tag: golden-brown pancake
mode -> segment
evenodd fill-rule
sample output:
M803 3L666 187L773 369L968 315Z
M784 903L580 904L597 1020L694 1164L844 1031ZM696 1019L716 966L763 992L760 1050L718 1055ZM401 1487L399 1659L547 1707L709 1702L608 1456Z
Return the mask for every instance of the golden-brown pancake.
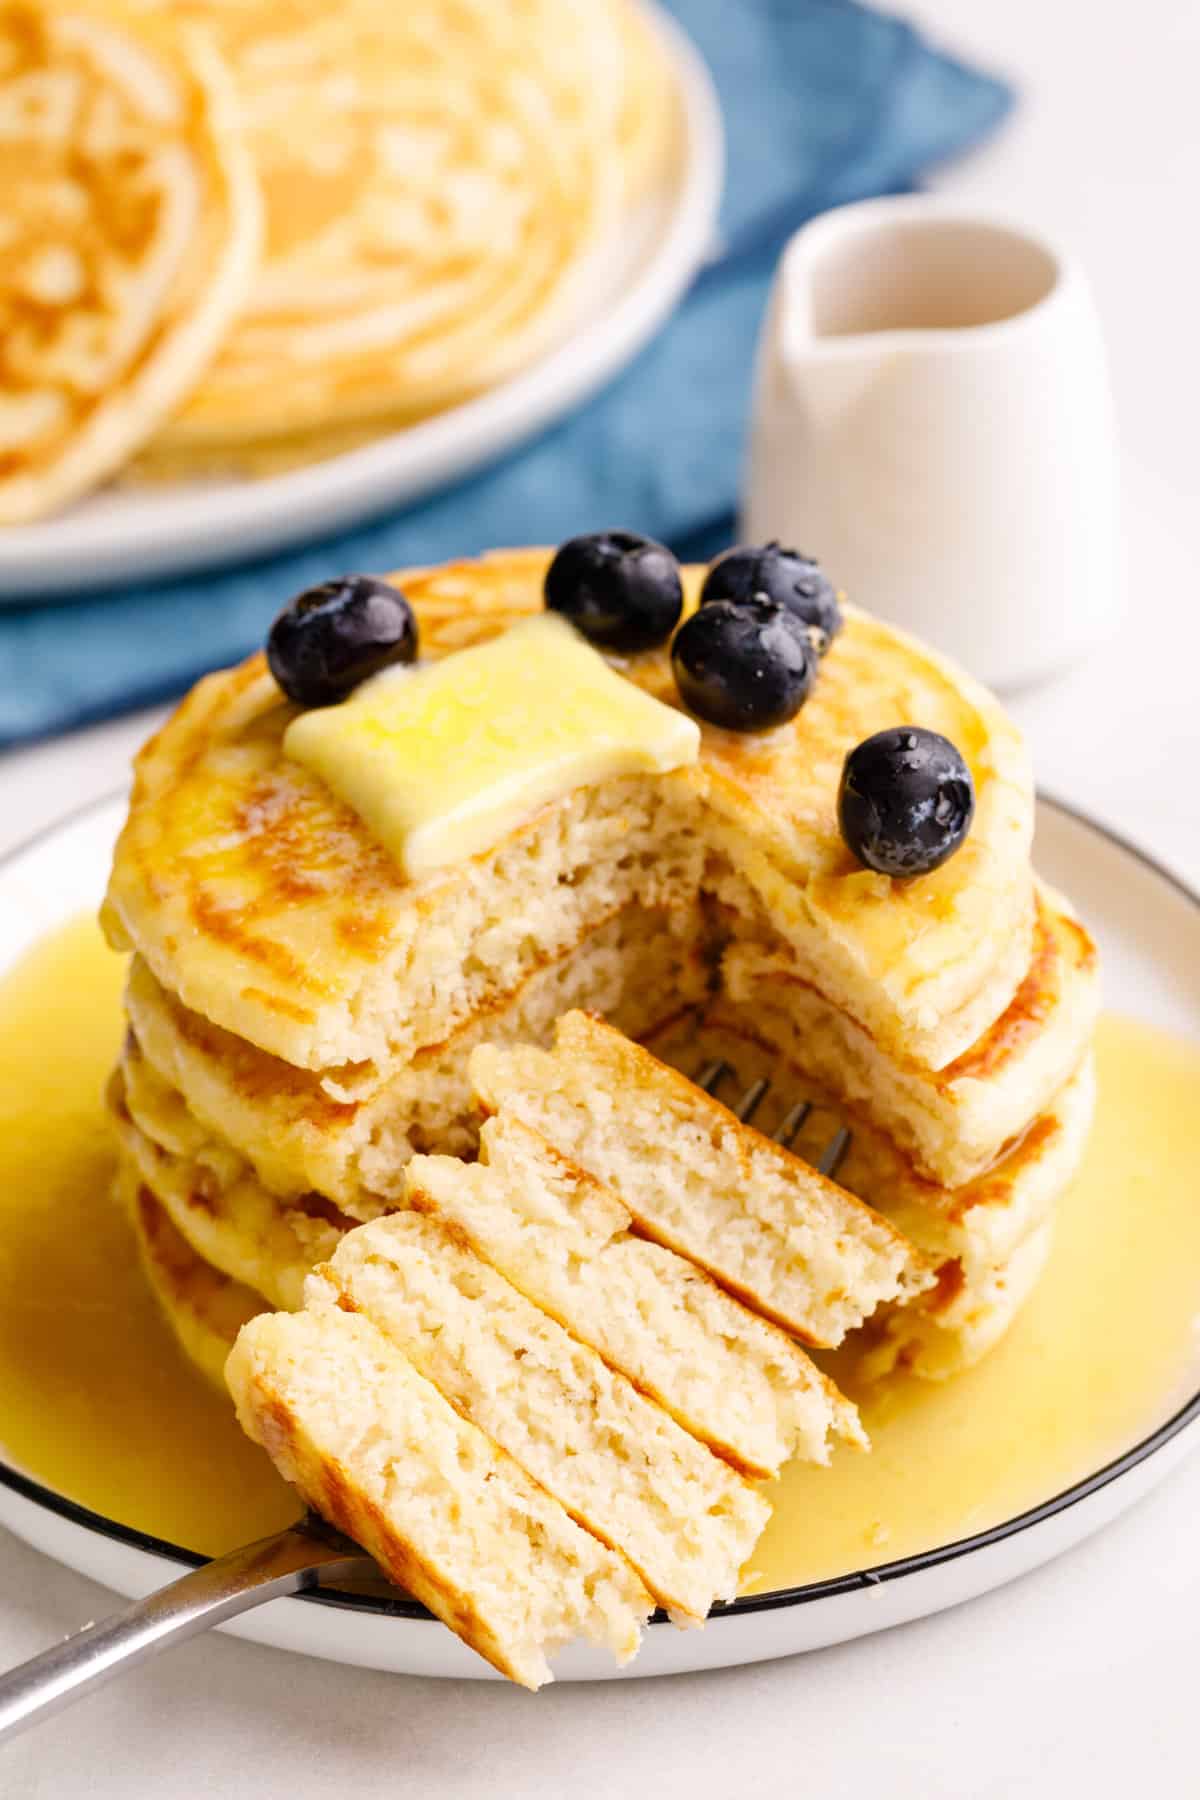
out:
M1096 1091L1089 1059L995 1167L957 1190L942 1189L920 1177L887 1137L801 1083L752 1037L726 1026L706 1025L655 1039L655 1049L689 1073L716 1057L730 1065L730 1098L764 1074L773 1082L755 1121L771 1131L803 1091L814 1097L814 1109L794 1147L815 1162L840 1120L852 1126L849 1147L837 1171L840 1184L887 1216L938 1269L938 1284L909 1308L884 1308L864 1338L875 1374L890 1366L879 1346L921 1342L939 1348L912 1362L919 1372L944 1373L991 1348L1018 1309L1018 1286L1003 1279L1029 1241L1046 1233L1059 1196L1076 1173L1087 1139ZM315 1195L289 1199L270 1193L237 1156L194 1125L180 1096L128 1051L108 1093L125 1175L153 1196L193 1254L232 1280L265 1294L274 1305L292 1309L301 1305L305 1278L315 1263L328 1258L355 1221ZM391 1204L404 1204L403 1190Z
M304 1280L315 1264L331 1256L340 1238L354 1223L315 1194L288 1203L265 1191L247 1168L240 1170L230 1156L179 1153L168 1150L141 1123L160 1129L164 1108L146 1109L156 1098L152 1083L129 1081L120 1070L109 1085L108 1104L123 1165L153 1197L196 1255L219 1272L264 1296L268 1303L293 1311L302 1304Z
M630 777L568 795L541 811L487 855L410 882L357 816L282 751L282 735L294 714L259 657L201 682L138 758L129 818L118 844L104 918L115 943L139 950L159 981L190 1008L287 1061L321 1072L328 1092L344 1098L370 1062L378 1076L445 1037L634 897L650 905L691 900L702 886L738 914L740 936L776 936L789 945L799 974L891 1051L920 1066L940 1068L968 1049L1010 1002L1029 965L1034 906L1029 854L1034 800L1028 760L1017 730L985 691L934 653L854 608L805 707L789 725L747 738L705 726L699 764L664 776ZM924 725L951 738L972 768L977 800L973 829L955 856L931 874L903 883L860 867L837 828L837 790L844 754L863 737L897 722ZM396 576L419 613L423 654L435 657L490 636L540 606L547 551L514 551ZM679 704L665 651L620 660L622 672L668 703ZM689 570L686 580L693 603L702 571Z
M354 1215L365 1195L400 1196L409 1157L422 1149L472 1156L480 1124L466 1069L469 1053L480 1041L548 1043L557 1016L575 1006L598 1010L632 1035L640 1036L707 998L710 977L694 908L656 914L633 904L606 921L564 956L539 967L503 1003L486 1008L442 1042L423 1049L376 1090L331 1097L316 1074L270 1055L186 1008L158 982L141 956L133 959L124 1002L134 1034L123 1058L126 1068L151 1069L175 1095L189 1139L176 1121L169 1132L154 1132L168 1147L192 1153L205 1142L223 1142L254 1166L264 1185L285 1196L317 1190Z
M650 1048L691 1076L718 1059L728 1070L717 1091L730 1105L761 1079L769 1084L753 1116L756 1128L773 1135L799 1100L809 1100L812 1110L791 1141L795 1153L816 1164L842 1125L848 1128L849 1142L835 1170L838 1183L889 1218L939 1268L953 1260L969 1277L1005 1262L1022 1242L1048 1219L1060 1194L1074 1177L1086 1146L1095 1102L1095 1076L1087 1046L1076 1069L992 1165L959 1187L946 1187L921 1175L893 1140L862 1114L849 1109L755 1035L756 1021L751 1013L741 1018L722 1004L710 1020L651 1038Z
M0 19L0 523L22 522L55 511L111 474L153 433L192 386L224 335L248 290L257 253L259 214L256 178L237 131L227 73L209 40L192 33L164 40L158 33L132 35L101 17L27 0L4 0Z
M586 289L588 257L613 229L632 169L641 184L659 180L677 103L656 37L618 0L576 6L553 0L348 0L333 9L310 0L248 0L234 8L215 0L167 0L167 17L211 28L234 70L265 199L266 237L262 263L243 314L188 403L162 434L145 466L183 467L253 446L261 439L303 441L368 423L395 427L479 390L527 360L557 333Z
M952 1264L948 1267L947 1278L930 1300L904 1310L883 1309L865 1333L858 1366L862 1379L878 1381L897 1370L906 1370L925 1379L943 1380L956 1375L981 1360L1004 1336L1041 1276L1053 1247L1054 1219L1049 1219L1017 1247L1007 1261L980 1272L969 1282L962 1280Z
M804 1076L888 1134L931 1182L956 1189L987 1169L1045 1107L1076 1068L1090 1043L1099 1007L1100 987L1096 947L1063 898L1041 887L1033 955L1012 1002L975 1042L944 1069L931 1072L905 1058L886 1055L864 1030L797 976L786 953L753 945L732 945L723 963L724 995L738 1021L752 1021L757 1034Z
M139 1182L133 1170L123 1166L117 1175L117 1195L130 1217L145 1276L182 1350L206 1377L224 1392L224 1365L240 1328L268 1307L263 1297L207 1264L178 1231L149 1188Z

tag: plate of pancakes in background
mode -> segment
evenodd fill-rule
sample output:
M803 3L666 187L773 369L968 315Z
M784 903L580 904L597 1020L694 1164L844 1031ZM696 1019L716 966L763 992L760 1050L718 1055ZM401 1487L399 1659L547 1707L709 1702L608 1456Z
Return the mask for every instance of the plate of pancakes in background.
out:
M464 474L568 410L625 364L665 319L711 248L722 179L720 106L703 62L671 18L637 0L412 0L400 9L382 0L245 0L81 0L65 9L37 0L0 4L0 227L7 245L0 285L0 601L14 604L217 564L329 533Z

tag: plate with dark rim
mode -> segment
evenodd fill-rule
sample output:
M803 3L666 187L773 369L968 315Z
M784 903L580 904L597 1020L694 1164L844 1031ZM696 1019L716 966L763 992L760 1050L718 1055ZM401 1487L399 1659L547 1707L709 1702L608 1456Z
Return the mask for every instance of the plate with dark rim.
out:
M1180 1405L1177 1387L1135 1441L1118 1445L1065 1488L973 1535L807 1585L751 1595L715 1610L705 1631L679 1632L664 1621L653 1622L637 1660L622 1672L587 1647L572 1646L555 1661L558 1678L643 1677L747 1663L826 1646L940 1611L987 1592L1049 1561L1113 1520L1165 1478L1200 1442L1200 1391ZM1101 943L1108 1003L1126 1013L1200 1042L1200 897L1139 850L1059 802L1043 797L1039 803L1036 859L1045 878L1069 892ZM246 1639L356 1665L431 1676L488 1678L494 1673L420 1607L399 1595L321 1590L272 1602L222 1627ZM124 1595L140 1595L165 1584L203 1558L89 1510L4 1461L0 1445L0 1522L35 1548ZM98 901L125 803L123 794L95 804L50 829L0 862L0 968L8 965L45 931Z

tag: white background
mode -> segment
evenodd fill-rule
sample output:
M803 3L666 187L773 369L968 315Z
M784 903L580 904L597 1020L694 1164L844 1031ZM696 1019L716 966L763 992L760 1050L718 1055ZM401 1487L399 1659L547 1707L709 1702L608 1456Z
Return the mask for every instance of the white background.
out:
M833 1651L719 1674L546 1690L535 1698L496 1684L437 1683L352 1671L215 1637L179 1650L0 1752L3 1800L73 1800L73 1796L435 1796L585 1800L594 1795L872 1797L903 1800L1009 1800L1013 1795L1189 1797L1200 1792L1196 1689L1200 1635L1200 1458L1124 1520L1056 1565L951 1614ZM939 178L944 189L1020 216L1073 244L1092 276L1109 341L1122 437L1129 607L1123 636L1074 673L1012 704L1031 737L1042 784L1123 831L1200 885L1200 357L1200 6L1181 0L1088 6L1047 0L926 0L915 9L928 30L1019 82L1024 102L1003 138ZM142 716L0 762L0 849L118 780L148 723ZM111 1607L112 1596L0 1534L0 1667L17 1660Z

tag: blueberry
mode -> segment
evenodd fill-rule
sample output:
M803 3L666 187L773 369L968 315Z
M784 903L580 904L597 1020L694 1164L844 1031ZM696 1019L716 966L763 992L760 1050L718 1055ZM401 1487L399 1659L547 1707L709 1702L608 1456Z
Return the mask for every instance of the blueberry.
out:
M320 707L340 701L365 679L393 663L411 663L416 659L418 643L417 623L409 602L399 590L386 583L366 576L349 576L326 582L295 596L277 616L267 638L266 655L272 673L287 697L304 707Z
M722 599L741 603L762 595L785 606L812 629L818 654L824 655L843 624L837 592L817 563L796 550L783 548L776 540L762 546L738 546L725 553L709 566L701 591L701 605Z
M839 823L845 843L864 866L892 877L908 877L927 873L942 865L963 843L973 819L975 803L973 780L963 757L953 743L934 731L903 725L879 732L862 742L846 756L838 797Z
M567 617L589 641L602 648L624 652L641 651L665 642L678 622L682 608L682 586L679 565L669 550L652 540L630 532L610 531L576 537L564 543L557 551L546 574L544 588L546 607Z
M779 725L793 718L805 701L817 676L818 658L805 625L783 605L760 597L742 602L721 599L702 606L678 631L672 649L672 661L679 692L691 712L712 723L733 731L757 731Z

